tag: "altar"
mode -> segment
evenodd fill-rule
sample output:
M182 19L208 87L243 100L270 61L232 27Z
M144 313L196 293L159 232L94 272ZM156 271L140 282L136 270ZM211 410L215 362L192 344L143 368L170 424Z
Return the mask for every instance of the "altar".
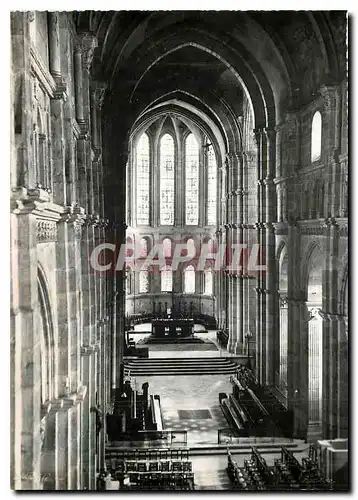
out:
M158 338L164 338L168 337L172 338L181 337L189 337L193 335L194 325L194 319L174 318L159 318L152 321L152 336Z

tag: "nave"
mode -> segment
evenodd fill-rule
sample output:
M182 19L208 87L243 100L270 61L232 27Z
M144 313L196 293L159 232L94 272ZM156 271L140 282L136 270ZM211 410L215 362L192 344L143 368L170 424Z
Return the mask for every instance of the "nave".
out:
M250 488L279 487L281 476L290 473L300 489L327 481L332 489L347 488L348 479L334 479L347 470L349 427L349 307L348 198L349 192L347 32L346 11L85 11L11 11L10 121L11 419L11 487L17 491L95 491L103 474L118 488L148 489L153 481L162 488L213 488L238 482ZM153 466L135 451L154 448ZM111 452L117 454L119 480L109 460ZM281 448L306 455L297 463ZM267 452L276 451L266 465L253 448L268 459ZM210 455L212 480L204 475ZM175 471L177 482L167 478Z

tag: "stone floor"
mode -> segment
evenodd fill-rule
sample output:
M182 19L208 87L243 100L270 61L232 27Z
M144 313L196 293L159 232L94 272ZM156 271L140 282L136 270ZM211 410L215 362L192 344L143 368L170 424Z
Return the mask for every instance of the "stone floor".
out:
M139 388L144 381L149 381L149 393L160 395L161 406L165 430L187 430L188 442L189 445L198 444L217 444L218 440L218 429L227 427L227 423L219 405L219 392L231 392L231 385L229 380L229 376L217 375L209 375L193 376L189 375L187 376L171 376L161 377L157 376L145 377L135 377ZM178 410L209 410L211 418L202 418L180 419Z
M195 478L195 486L196 490L214 491L219 490L230 490L230 482L226 473L227 461L226 451L214 452L218 442L218 429L228 428L227 422L219 406L219 392L231 393L231 386L229 376L217 375L204 375L196 376L189 375L185 376L166 376L136 377L137 387L141 387L141 383L149 382L149 393L160 395L162 412L165 430L179 431L187 430L187 445L192 448L204 447L213 448L212 452L206 455L200 451L196 451L195 456L191 456ZM216 330L194 334L200 338L212 343L216 350L202 351L195 348L202 344L190 344L186 351L175 345L161 345L159 350L157 345L149 345L149 358L202 357L231 357L230 353L218 346L216 340ZM239 452L233 452L236 461L243 466L245 459L249 459L251 455L248 448ZM269 466L274 464L274 459L280 457L280 449L272 451L268 450L263 455ZM300 460L309 453L307 445L300 445L294 455ZM135 342L148 337L148 333L138 333L134 335ZM195 410L201 410L198 414Z

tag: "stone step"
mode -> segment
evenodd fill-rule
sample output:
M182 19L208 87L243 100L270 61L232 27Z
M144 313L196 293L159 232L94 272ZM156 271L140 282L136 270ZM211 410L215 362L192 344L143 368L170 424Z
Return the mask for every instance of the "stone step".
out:
M233 374L237 371L237 363L228 358L177 358L171 359L155 358L153 359L147 358L145 359L138 359L125 361L125 369L130 371L131 375L135 376L176 375L188 375Z
M125 360L125 364L127 365L131 364L136 365L149 365L147 364L156 365L161 365L165 364L170 365L178 365L183 364L187 365L204 364L210 365L215 364L224 364L235 363L232 359L228 358L222 358L210 357L206 358L200 357L202 358L173 358L169 359L165 358L141 358L137 359Z

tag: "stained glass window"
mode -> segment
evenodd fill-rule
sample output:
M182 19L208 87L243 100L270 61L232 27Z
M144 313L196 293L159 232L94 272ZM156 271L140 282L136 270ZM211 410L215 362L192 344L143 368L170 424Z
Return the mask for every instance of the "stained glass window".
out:
M217 199L217 166L215 153L213 148L211 144L208 148L208 154L208 187L207 210L207 221L208 225L216 225Z
M185 177L186 189L185 193L186 211L185 220L187 225L197 225L199 216L199 205L198 201L199 193L199 150L197 141L191 132L186 139L185 144Z
M138 142L136 152L137 160L136 183L137 188L136 199L137 223L139 225L149 225L149 205L150 207L149 198L149 139L147 134L143 133Z
M184 293L192 294L195 293L195 271L194 266L190 265L185 268L184 273Z
M165 134L161 139L160 144L160 225L174 225L174 159L175 158L174 151L174 140L169 134Z
M312 123L311 136L311 162L319 160L321 156L321 151L322 129L322 117L320 112L316 111L313 117Z
M173 279L171 266L164 266L161 270L161 291L164 292L171 292L172 290Z
M147 293L149 290L149 277L148 270L145 269L141 269L139 272L139 293Z
M204 294L207 295L212 295L213 293L213 274L211 269L206 269L204 272Z

